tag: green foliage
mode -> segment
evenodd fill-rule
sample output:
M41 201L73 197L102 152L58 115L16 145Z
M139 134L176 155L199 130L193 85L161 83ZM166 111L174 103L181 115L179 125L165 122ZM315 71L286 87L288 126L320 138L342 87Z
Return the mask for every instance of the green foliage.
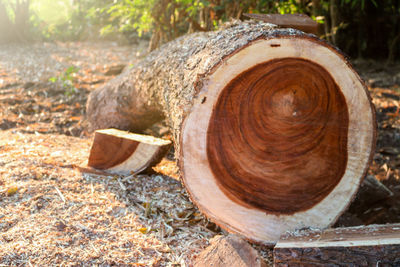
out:
M215 30L223 23L231 19L244 19L243 13L275 13L286 14L301 13L309 15L320 24L320 34L329 41L337 45L350 54L359 56L368 55L376 55L377 50L380 57L387 55L392 58L400 54L400 0L379 1L375 0L227 0L56 0L0 0L0 36L4 39L8 35L17 40L21 36L33 36L37 39L66 41L107 38L117 41L127 37L132 40L142 37L151 37L150 48L154 49L162 44L188 32ZM30 14L26 15L25 5L20 3L30 3ZM17 12L17 2L20 7ZM29 40L33 38L24 38Z
M125 32L130 32L137 31L140 36L144 33L148 32L151 28L152 23L151 14L151 9L153 8L155 0L140 0L136 1L132 0L125 0L123 1L115 1L113 5L110 5L102 9L101 12L105 13L109 16L108 20L109 24L102 28L101 33L104 35L114 31ZM93 8L90 12L93 13Z
M75 87L74 82L74 77L79 70L80 69L75 66L71 66L66 69L60 75L49 78L49 81L53 83L60 83L65 92L64 93L64 94L69 97L76 93L78 89Z
M151 34L153 48L165 42L175 38L187 32L212 30L217 28L220 24L232 18L240 18L242 14L247 12L256 13L300 13L304 12L304 6L297 0L274 1L272 0L249 0L245 1L231 0L123 0L114 0L113 4L104 6L100 8L93 7L89 12L89 16L93 18L96 15L108 16L107 22L100 32L104 35L116 32L128 33L137 32L139 36L147 35Z

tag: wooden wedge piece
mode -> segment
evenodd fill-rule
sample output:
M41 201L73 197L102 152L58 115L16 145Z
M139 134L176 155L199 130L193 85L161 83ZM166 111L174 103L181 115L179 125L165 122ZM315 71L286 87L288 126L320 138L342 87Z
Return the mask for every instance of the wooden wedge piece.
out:
M125 174L134 173L139 173L148 169L155 165L164 157L171 145L171 141L144 135L136 134L114 129L103 129L96 131L89 158L88 166L98 169L107 170L108 172Z

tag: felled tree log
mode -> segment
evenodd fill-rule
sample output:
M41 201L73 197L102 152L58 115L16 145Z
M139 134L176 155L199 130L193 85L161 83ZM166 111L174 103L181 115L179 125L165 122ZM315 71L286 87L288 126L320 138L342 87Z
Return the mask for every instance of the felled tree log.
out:
M131 133L115 129L96 130L89 157L88 166L113 173L127 174L134 173L139 173L148 170L159 162L165 155L168 151L171 145L171 141L153 137Z
M273 245L284 231L307 227L323 228L332 224L347 207L354 196L367 169L373 150L375 138L375 121L373 108L365 85L341 53L335 48L313 36L293 29L278 29L270 24L250 22L246 23L237 22L217 32L197 33L180 38L154 51L138 64L90 95L87 106L87 114L93 129L112 127L137 131L142 130L165 116L174 136L176 156L179 163L182 179L192 199L209 218L227 230L241 234L251 240Z
M292 28L300 30L308 33L312 33L316 34L318 31L318 23L312 19L308 16L303 14L263 14L245 13L244 16L253 19L258 20L277 25L283 28Z
M330 229L325 231L313 230L308 230L296 232L288 235L285 239L278 242L274 249L274 266L344 266L400 266L400 224L393 224L389 225L375 225L356 227Z

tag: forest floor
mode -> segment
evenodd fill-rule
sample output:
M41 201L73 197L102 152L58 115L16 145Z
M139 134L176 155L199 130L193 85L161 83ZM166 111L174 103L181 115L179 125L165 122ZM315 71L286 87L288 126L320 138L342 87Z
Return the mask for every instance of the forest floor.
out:
M86 165L93 134L86 132L85 105L88 93L118 74L122 69L132 67L146 52L146 43L140 43L136 46L119 46L111 42L86 43L52 43L28 45L0 45L0 266L19 265L84 265L183 266L188 265L216 234L225 234L222 230L203 216L191 202L180 182L175 161L170 157L165 158L155 169L156 173L151 175L112 176L87 173L76 167ZM400 65L388 67L378 62L360 60L353 63L367 83L377 111L378 129L377 148L369 174L375 176L394 193L392 197L368 202L357 199L339 220L335 226L346 226L367 224L400 222ZM266 261L271 263L271 251L265 248L257 247ZM155 127L148 133L168 136L168 132Z

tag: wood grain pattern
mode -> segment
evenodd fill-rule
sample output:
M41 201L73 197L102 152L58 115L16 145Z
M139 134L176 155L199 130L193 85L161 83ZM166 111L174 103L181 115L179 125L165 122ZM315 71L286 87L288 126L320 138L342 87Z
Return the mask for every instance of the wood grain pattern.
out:
M108 169L117 165L125 161L134 153L138 146L139 142L133 140L122 138L117 138L113 135L96 132L95 135L89 158L88 165L94 168L99 169Z
M281 58L258 65L241 74L225 87L220 95L209 124L207 149L210 165L221 189L234 201L241 201L252 207L271 212L287 214L309 209L328 195L341 179L346 168L347 152L348 111L344 97L330 75L322 66L303 59L289 58Z
M304 38L282 37L258 40L226 59L205 80L183 125L181 143L182 151L180 161L184 183L193 200L203 212L225 229L242 234L254 241L272 245L278 240L281 234L287 231L306 227L325 228L333 224L340 214L346 210L365 174L372 154L375 135L374 111L365 86L343 56L327 44L308 36ZM345 151L347 152L347 161L344 173L334 188L318 202L313 198L316 203L312 206L299 206L299 211L272 211L270 206L265 209L239 199L219 184L221 179L214 169L215 160L221 160L216 152L217 157L210 157L210 130L220 125L213 125L213 117L228 85L233 83L235 79L254 67L284 58L291 58L315 63L321 73L324 69L334 81L344 98L348 114L348 120ZM230 160L239 162L235 168L228 169L229 173L234 172L244 164L251 163L244 166L253 173L252 157L245 153L236 155ZM215 132L217 138L221 134L221 140L233 148L226 147L226 152L236 148L241 153L240 146L235 147L235 142L241 142L241 136L229 135ZM263 131L258 124L248 123L251 127L247 132ZM255 192L268 191L269 184L260 184L262 188L250 189ZM323 167L318 165L318 158L309 163L317 169ZM282 103L278 99L286 99L285 94L280 97L276 94L274 103ZM281 118L292 110L288 105L287 109L282 109ZM242 175L241 179L251 185L252 181ZM307 166L299 165L297 170L301 173ZM247 83L242 83L242 91L249 87ZM280 80L284 80L291 75L285 73ZM265 119L263 114L257 114L258 118ZM291 208L286 199L283 204ZM227 126L225 131L235 131ZM300 132L301 137L310 133ZM304 74L310 77L315 74ZM272 179L269 183L278 182ZM240 106L247 101L242 100ZM326 126L332 125L330 120ZM270 173L265 172L265 177ZM303 86L301 82L297 86ZM265 125L264 121L259 125ZM277 198L279 202L283 198ZM235 116L240 120L240 116Z
M98 169L105 170L113 173L130 174L131 172L138 173L149 169L158 163L166 154L172 144L171 141L157 138L150 136L136 134L114 129L105 129L96 131L89 157L88 166Z

